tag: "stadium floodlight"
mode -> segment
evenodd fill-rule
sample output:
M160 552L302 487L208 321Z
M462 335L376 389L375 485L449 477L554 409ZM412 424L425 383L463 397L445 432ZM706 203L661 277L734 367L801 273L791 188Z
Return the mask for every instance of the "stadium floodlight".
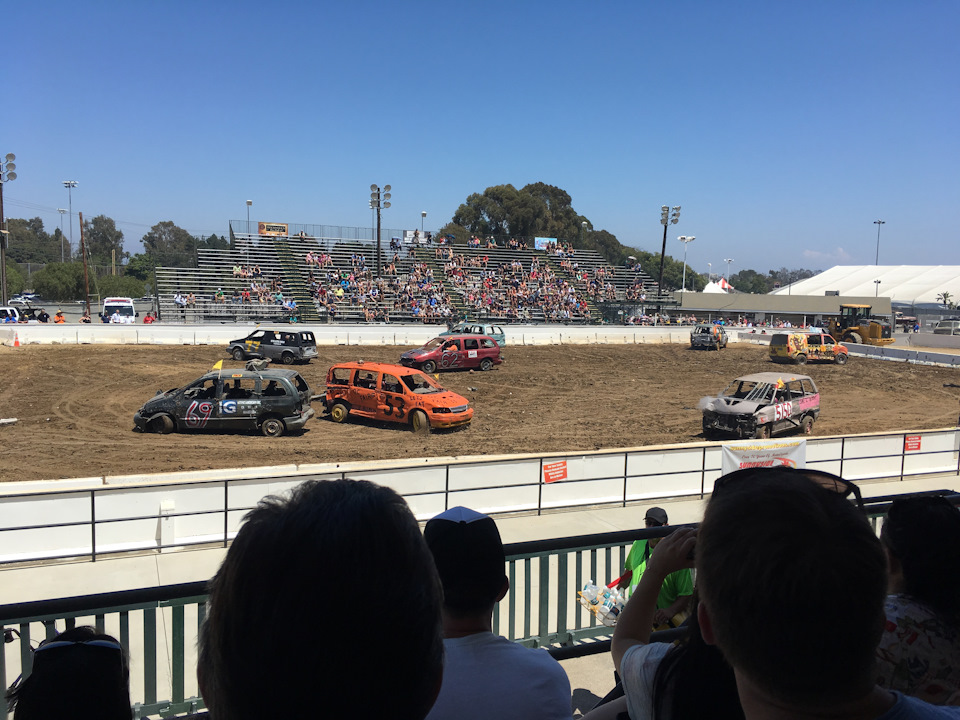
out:
M6 305L7 301L6 250L9 239L9 233L7 232L6 221L3 211L3 188L7 182L14 181L17 177L15 161L16 157L14 153L7 153L0 163L0 304Z
M72 190L78 186L78 181L62 181L62 183L68 191L68 206L71 226L70 227L70 241L71 247L73 247L72 222Z
M885 221L877 219L879 220L874 221L878 228L876 253L875 264L879 266L879 253L880 237L880 233L881 225L886 223Z
M376 211L376 246L377 250L376 261L376 270L378 278L381 274L381 210L391 207L389 200L391 197L391 185L386 185L381 189L377 184L371 184L370 207Z
M669 224L677 224L679 220L681 206L673 206L671 215L671 210L670 206L665 205L661 207L661 223L664 227L663 234L661 257L658 284L658 314L662 312L663 276L667 236L667 231Z
M687 248L690 242L694 241L697 238L694 236L678 236L678 240L684 243L684 257L683 264L682 283L681 292L685 292L685 274L686 268Z

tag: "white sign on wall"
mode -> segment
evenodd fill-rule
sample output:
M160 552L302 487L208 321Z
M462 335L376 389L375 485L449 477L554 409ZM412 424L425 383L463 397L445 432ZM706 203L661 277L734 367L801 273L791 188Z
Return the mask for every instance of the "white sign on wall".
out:
M722 446L722 475L739 469L759 467L775 467L784 466L796 468L806 467L806 439L786 439L784 440L754 440L728 443Z

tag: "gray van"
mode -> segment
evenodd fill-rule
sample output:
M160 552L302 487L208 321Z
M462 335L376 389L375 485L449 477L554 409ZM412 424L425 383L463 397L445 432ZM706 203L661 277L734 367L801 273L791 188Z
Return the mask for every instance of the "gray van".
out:
M260 359L278 360L287 365L297 362L308 362L312 358L319 357L315 337L312 332L305 331L257 329L247 337L231 341L228 345L228 352L235 360Z

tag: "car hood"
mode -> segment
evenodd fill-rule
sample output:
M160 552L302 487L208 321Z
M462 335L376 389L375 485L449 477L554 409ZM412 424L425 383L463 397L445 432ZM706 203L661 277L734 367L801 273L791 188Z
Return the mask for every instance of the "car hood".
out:
M400 358L410 358L417 357L424 354L428 354L430 352L422 347L414 349L403 352Z
M766 406L769 403L719 396L709 396L701 399L698 406L701 411L711 411L723 414L753 414L762 407Z
M144 403L141 409L142 412L149 412L159 408L164 405L168 398L169 398L177 392L177 389L173 389L166 391L160 391L153 397Z
M441 393L431 394L428 396L432 405L440 407L451 408L468 405L469 401L464 397L451 391L445 391Z

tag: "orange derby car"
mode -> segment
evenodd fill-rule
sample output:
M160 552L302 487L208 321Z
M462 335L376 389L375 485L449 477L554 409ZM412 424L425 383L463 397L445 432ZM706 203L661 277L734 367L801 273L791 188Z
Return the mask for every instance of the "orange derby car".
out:
M450 428L469 424L474 416L467 399L440 386L430 377L415 369L390 364L358 361L336 364L329 369L326 381L325 403L332 420L339 423L345 422L351 414L376 420L410 424L415 432L428 432L433 428Z

